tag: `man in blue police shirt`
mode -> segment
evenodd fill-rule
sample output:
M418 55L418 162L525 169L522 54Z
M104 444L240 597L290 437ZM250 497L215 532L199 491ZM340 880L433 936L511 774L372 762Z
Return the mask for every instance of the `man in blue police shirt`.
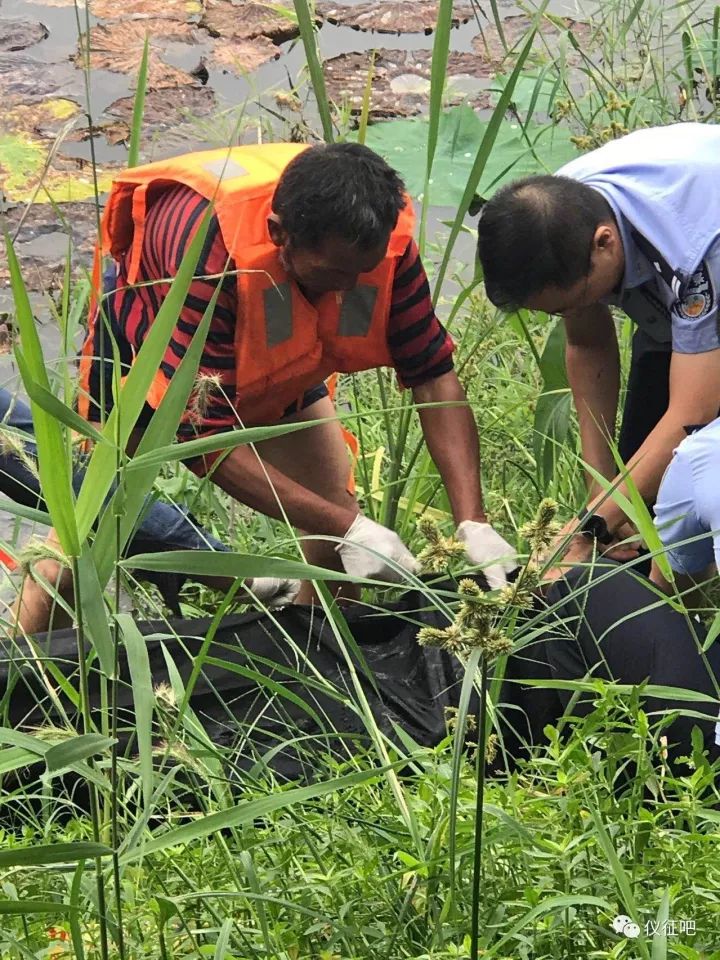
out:
M489 299L504 309L523 307L563 316L567 335L567 371L578 414L584 460L605 477L612 480L618 472L607 440L614 435L620 382L617 339L610 306L620 307L636 324L628 386L619 441L620 453L645 501L653 503L663 474L688 425L709 423L720 410L720 345L718 299L720 292L720 126L688 123L637 131L572 161L555 175L524 178L501 189L483 208L478 227L478 249ZM597 542L611 546L627 534L626 518L615 500L603 499L590 477L591 506L567 554L570 560L584 560Z

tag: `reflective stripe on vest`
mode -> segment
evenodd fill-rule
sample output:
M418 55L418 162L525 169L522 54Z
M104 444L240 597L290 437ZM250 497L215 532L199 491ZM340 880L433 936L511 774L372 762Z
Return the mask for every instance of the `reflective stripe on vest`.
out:
M342 337L367 337L371 327L373 313L378 295L378 288L373 285L359 285L344 294L341 306L337 334ZM291 338L293 333L292 300L291 288L288 281L266 289L263 293L266 343L269 348L285 342Z
M263 293L265 318L266 343L268 347L276 346L290 339L293 332L292 309L292 296L289 282L284 282L266 289Z
M338 328L338 336L366 337L370 329L374 309L378 294L378 287L371 285L359 285L345 293L341 307Z
M214 176L217 177L218 181L231 179L248 175L248 171L241 165L230 157L218 157L204 164L203 169Z

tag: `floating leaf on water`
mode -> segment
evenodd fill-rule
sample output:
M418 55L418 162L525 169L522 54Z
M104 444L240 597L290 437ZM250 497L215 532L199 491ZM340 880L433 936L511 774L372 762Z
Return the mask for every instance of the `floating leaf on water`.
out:
M46 63L23 54L0 54L0 99L4 104L10 96L21 102L28 103L47 98L68 97L83 97L83 77L69 62L53 63Z
M32 199L36 187L42 178L45 189L38 192L35 203L49 203L48 192L54 201L59 203L86 199L94 195L92 167L86 161L55 155L51 169L44 171L48 153L48 143L19 134L2 134L0 138L0 180L6 200L11 203L23 203ZM105 192L109 187L113 171L97 170L99 193Z
M226 42L218 43L213 50L211 57L211 63L216 66L238 75L242 75L252 72L267 63L280 57L281 52L275 43L266 37L260 36L251 40L237 39Z
M96 210L94 202L74 202L60 203L57 208L49 203L35 203L27 209L23 202L7 210L4 218L10 235L13 236L22 217L22 224L15 244L26 285L30 290L46 292L60 287L63 281L68 248L68 237L72 238L72 258L73 278L80 278L91 265L97 234ZM0 258L0 286L7 286L9 279L7 258ZM103 176L103 185L106 190L108 173ZM64 193L61 189L56 195L59 200ZM63 177L68 178L68 171L61 171Z
M328 22L358 30L395 34L414 33L431 34L436 26L439 4L434 0L375 0L375 2L361 3L352 5L328 3L317 4L316 11ZM473 16L472 6L454 4L452 14L452 26L458 26L470 20Z
M15 95L4 98L3 124L4 132L54 138L66 121L80 112L80 106L75 101L63 98L58 98L29 103L23 102Z
M263 36L278 44L295 38L300 35L297 20L290 8L277 4L256 2L249 0L237 6L228 0L207 0L201 24L213 37L220 37L226 40L248 40Z
M429 78L419 76L418 74L402 74L398 76L390 79L390 89L395 93L425 95L429 94L431 86L431 82Z
M53 166L44 179L44 189L38 196L39 202L50 202L44 191L46 191L55 203L62 204L87 200L95 196L93 172L90 164L85 161L75 158L56 156ZM96 170L98 192L101 197L109 191L118 168L106 168Z
M131 17L142 18L168 18L181 20L198 15L202 12L202 0L121 0L91 0L90 9L93 15L104 20L126 20Z
M548 57L546 46L549 41L560 36L564 30L571 32L584 48L588 48L593 34L593 27L588 23L565 17L541 18L539 29L534 41L534 47L537 52L542 52ZM499 67L505 58L506 52L499 34L495 26L488 26L482 33L474 38L472 42L474 50L485 62ZM522 14L503 18L502 25L503 33L508 50L519 47L531 28L533 22L531 17ZM568 63L576 62L579 58L576 52L570 47L567 59Z
M103 19L118 19L128 16L141 15L179 19L199 14L202 9L202 0L127 0L90 0L89 5L90 11L93 15ZM56 8L71 7L75 6L75 0L26 0L28 2L43 6ZM84 10L84 0L80 0L80 8Z
M36 175L42 170L46 157L46 147L41 143L31 139L23 134L12 134L8 133L0 135L0 181L3 185L3 192L7 200L14 201L13 191L20 188L31 178Z
M128 144L130 140L130 125L121 121L115 121L117 122L103 123L99 125L99 132L103 135L110 146L115 146L123 143Z
M0 19L0 51L6 52L23 50L49 37L49 31L45 25L37 21L6 19Z
M518 124L504 120L477 190L486 198L505 182L535 173L552 172L578 154L570 141L570 131L552 125L526 124L525 132L532 146L524 139ZM438 142L431 180L430 199L434 205L457 205L462 197L468 177L487 126L471 107L461 106L447 111L441 116ZM419 199L424 188L427 150L428 121L419 119L399 119L369 126L366 132L366 144L379 153L401 174L411 195Z
M21 204L8 210L5 217L9 233L13 236L22 217L22 223L16 242L18 252L28 251L28 259L34 263L34 272L47 278L55 274L61 277L67 250L67 237L71 236L73 244L73 263L77 266L90 265L97 234L97 226L95 206L93 202L72 202L61 205L58 210L50 204L34 204L28 210ZM49 253L41 261L32 251L38 247L49 248ZM7 278L7 265L3 259L0 263L0 282L4 283ZM44 289L43 285L37 286L33 285L32 289ZM25 276L27 283L32 277Z
M216 99L213 91L207 87L182 87L149 92L146 98L141 143L143 163L195 149L199 140L213 139L215 135L215 117ZM105 111L108 116L117 118L116 122L119 126L128 127L132 120L134 100L131 96L114 101Z
M130 138L130 127L128 123L118 120L97 121L92 124L92 133L93 137L103 136L110 147L129 142ZM76 127L64 138L64 142L85 142L90 139L91 131L88 125Z
M193 44L198 42L197 32L192 25L173 20L159 19L136 20L112 22L92 28L90 32L90 49L89 60L91 69L102 69L131 75L135 84L142 59L146 34L149 38L148 89L160 89L194 84L195 80L190 74L166 63L162 58L162 53L170 43ZM84 65L86 35L82 34L81 48L74 60L79 67Z
M205 116L211 113L215 105L215 96L212 90L206 87L186 87L173 88L149 91L145 100L143 119L143 128L174 128L190 118ZM134 105L134 97L124 97L113 102L105 111L106 115L117 118L124 123L131 123Z
M420 113L427 105L429 89L432 51L389 50L384 49L377 52L374 61L370 108L370 115L374 118L410 116ZM329 96L338 103L346 103L355 114L361 111L372 55L371 51L342 54L326 61L323 66ZM489 106L489 95L483 88L468 94L454 86L453 78L473 77L479 82L490 78L494 72L474 54L451 52L448 59L446 102L455 103L465 101L480 109Z

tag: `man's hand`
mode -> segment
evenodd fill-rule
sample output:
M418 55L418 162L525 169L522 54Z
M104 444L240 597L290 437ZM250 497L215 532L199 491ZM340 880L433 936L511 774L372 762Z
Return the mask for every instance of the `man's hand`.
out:
M548 579L554 579L572 566L589 563L596 555L622 563L636 559L639 555L642 544L632 526L628 523L623 524L616 532L612 542L608 544L602 544L578 532L580 521L576 519L565 525L553 544L542 559L549 560L556 554L560 553L557 564L547 576Z
M271 610L277 610L290 604L294 601L301 587L301 581L289 579L268 578L254 578L246 583L245 587L251 598L261 603Z
M618 562L626 562L637 558L646 546L634 526L628 521L615 530L613 542L602 548L602 554L607 557Z
M412 574L418 574L421 566L396 533L359 513L336 548L340 555L344 568L349 575L365 579L374 579L390 582L399 582L403 575L396 569L397 565Z
M495 531L489 523L466 520L459 524L455 537L466 544L466 555L472 563L483 567L483 572L491 589L499 589L507 584L507 576L517 565L515 550Z

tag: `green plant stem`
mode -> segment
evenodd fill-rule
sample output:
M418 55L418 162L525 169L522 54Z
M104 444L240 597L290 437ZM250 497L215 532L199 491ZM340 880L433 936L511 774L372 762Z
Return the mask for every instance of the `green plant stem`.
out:
M119 800L118 763L118 693L120 670L120 624L116 615L113 624L113 647L114 669L111 684L111 700L110 705L111 727L110 735L113 742L111 749L111 830L112 862L118 934L117 939L118 951L120 960L125 960L126 955L123 916L123 904L119 854L120 840L118 804ZM122 533L122 514L116 511L115 522L114 606L115 615L120 611L120 573L118 565L123 548ZM123 469L125 453L122 447L120 424L123 410L119 408L115 434L118 489L122 492L125 480ZM148 38L146 34L143 58L138 85L138 97L141 91L144 99L147 72ZM138 129L142 116L142 105L141 103ZM119 371L115 368L114 374L119 380ZM121 494L120 505L124 501ZM136 99L135 113L138 110Z
M476 960L480 957L479 948L479 927L480 891L482 876L482 851L485 777L485 751L487 716L487 704L489 689L489 670L488 659L484 656L481 662L481 679L479 728L476 761L476 800L474 830L474 844L472 894L471 937L470 960Z
M396 523L400 500L404 483L399 482L402 471L403 459L403 453L405 449L413 411L411 407L401 411L393 456L390 467L390 476L388 484L388 498L384 520L385 525L393 529Z
M81 702L81 714L83 718L83 729L86 734L91 732L89 682L86 655L86 649L80 590L80 576L78 558L73 556L72 565L76 619L76 633ZM105 882L101 857L96 857L95 861L98 904L101 954L102 960L109 960L109 949ZM88 789L93 839L95 843L100 843L101 833L98 801L96 784L92 780L88 780Z
M74 5L78 38L83 59L83 71L86 115L88 123L88 140L90 153L93 182L95 216L96 224L96 235L99 243L101 235L100 195L97 172L98 168L96 159L95 134L91 105L90 60L90 44L91 30L89 4L89 0L85 0L84 6L85 20L85 42L83 43L83 33L80 15L79 4L80 0L74 0ZM101 422L104 422L106 406L105 387L105 379L101 374L99 387L100 395L100 410ZM105 359L105 339L106 333L104 323L100 327L99 348L99 355Z
M324 137L326 143L333 143L334 135L330 104L327 94L322 67L319 56L315 26L313 17L308 0L294 0L294 5L311 81L316 100Z
M119 856L120 837L118 809L119 796L118 769L118 692L120 668L120 646L119 623L116 617L113 626L114 660L115 665L114 676L111 682L111 699L110 706L111 724L110 735L113 741L111 749L111 831L112 861L117 922L117 943L120 960L125 960L126 955L123 918L123 903ZM120 580L119 571L116 564L115 575L115 610L119 610L120 594ZM118 514L116 521L116 560L120 556L121 518Z

